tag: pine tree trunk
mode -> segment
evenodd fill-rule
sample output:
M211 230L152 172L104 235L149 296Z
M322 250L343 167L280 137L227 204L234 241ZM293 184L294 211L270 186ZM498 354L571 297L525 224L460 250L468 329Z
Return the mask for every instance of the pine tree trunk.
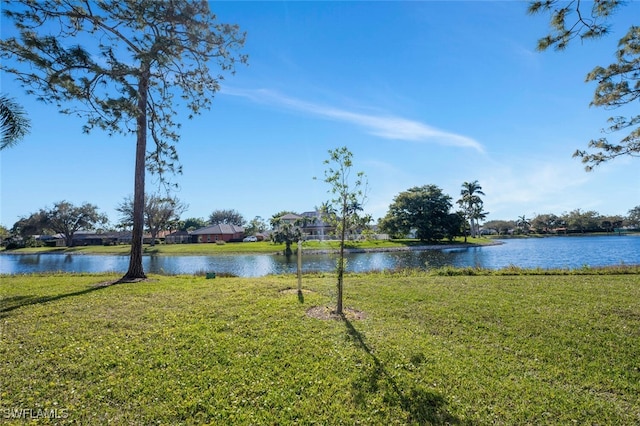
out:
M131 247L129 267L127 272L121 279L121 281L129 281L146 278L142 263L143 241L144 217L144 202L146 158L147 117L146 110L148 91L149 69L143 63L143 69L139 81L137 129L137 137L134 188L133 217L133 223Z

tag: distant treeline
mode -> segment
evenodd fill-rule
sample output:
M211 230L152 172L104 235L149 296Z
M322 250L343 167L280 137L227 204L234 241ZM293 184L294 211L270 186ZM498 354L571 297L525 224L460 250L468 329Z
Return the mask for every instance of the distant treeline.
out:
M538 214L530 219L523 215L514 220L493 220L485 222L482 228L484 234L496 234L500 235L536 233L541 234L561 234L607 232L619 232L633 230L640 230L640 205L628 211L628 216L615 215L611 216L602 215L593 210L585 211L578 209L558 215L552 213Z

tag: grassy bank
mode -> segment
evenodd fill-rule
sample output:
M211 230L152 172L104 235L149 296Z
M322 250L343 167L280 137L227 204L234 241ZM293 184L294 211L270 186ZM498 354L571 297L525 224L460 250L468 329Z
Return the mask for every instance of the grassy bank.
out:
M330 275L305 276L303 296L285 290L296 285L294 276L272 276L256 279L157 276L147 282L101 287L95 285L118 277L102 275L0 276L0 414L3 420L19 415L58 414L57 423L112 424L414 424L638 424L640 420L640 361L640 274L592 275L432 276L409 273L349 275L345 282L345 305L366 313L365 319L323 320L308 317L305 312L313 306L332 306L334 298L334 278Z
M217 244L213 243L205 244L159 244L154 246L144 245L144 254L171 255L205 255L251 253L282 253L285 248L285 244L276 244L269 242L257 242L243 243L235 243ZM130 245L116 245L114 246L49 247L26 248L6 251L6 253L23 254L48 253L75 254L90 254L127 255L130 251ZM419 246L433 243L424 243L417 240L374 240L370 241L358 241L348 242L346 246L353 249L400 249ZM303 250L338 250L338 241L308 241L303 243ZM492 244L491 240L487 238L468 238L468 244ZM452 243L457 244L463 244L463 238L458 238ZM448 240L432 244L439 245L449 245ZM295 250L296 244L291 247Z

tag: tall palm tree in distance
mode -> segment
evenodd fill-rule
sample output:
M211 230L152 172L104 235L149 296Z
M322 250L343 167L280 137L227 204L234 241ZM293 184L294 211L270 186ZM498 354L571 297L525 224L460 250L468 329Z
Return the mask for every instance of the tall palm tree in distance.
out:
M521 215L523 216L519 216L516 222L516 226L524 233L527 234L531 225L530 221L526 217L525 215Z
M472 237L477 236L477 225L476 227L477 220L483 219L488 213L483 211L483 202L479 195L485 195L480 184L476 180L472 182L463 182L460 196L462 197L456 202L462 207L465 219L469 220L469 223ZM466 231L465 233L465 243L466 241Z

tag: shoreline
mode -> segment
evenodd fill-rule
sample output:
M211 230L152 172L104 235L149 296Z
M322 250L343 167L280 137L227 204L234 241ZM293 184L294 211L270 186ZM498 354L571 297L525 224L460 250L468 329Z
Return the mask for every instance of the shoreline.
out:
M416 246L394 247L366 248L345 248L345 253L360 253L391 252L414 251L440 250L462 248L482 247L500 245L505 243L501 241L494 241L486 244L458 243L459 244L442 244L422 245ZM337 253L340 249L309 249L305 250L303 247L303 254L332 254Z
M391 247L355 248L345 248L345 253L367 253L440 250L501 245L503 241L492 241L480 244L468 243L432 244ZM4 250L0 251L0 256L5 255L71 255L84 256L88 255L105 256L129 256L129 251L120 253L107 253L79 251L74 251L75 246L70 248L24 252L18 252L11 250ZM218 256L241 255L255 255L259 254L280 256L284 255L280 248L276 251L232 251L226 252L222 251L205 251L189 253L143 253L143 256ZM319 249L311 248L307 249L303 248L303 254L335 254L339 252L339 248ZM292 247L294 254L297 249Z

